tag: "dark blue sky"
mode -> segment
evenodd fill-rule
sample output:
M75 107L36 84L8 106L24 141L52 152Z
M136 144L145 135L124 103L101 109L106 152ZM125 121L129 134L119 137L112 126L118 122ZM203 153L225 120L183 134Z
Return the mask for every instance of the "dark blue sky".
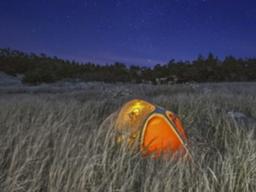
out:
M177 60L190 60L196 58L199 53L205 55L211 52L222 58L226 55L233 55L237 57L256 57L256 0L250 0L23 0L0 0L0 47L8 47L29 52L42 53L68 59L73 59L84 62L89 61L103 64L118 61L129 64L152 65L159 63L165 63L173 58Z

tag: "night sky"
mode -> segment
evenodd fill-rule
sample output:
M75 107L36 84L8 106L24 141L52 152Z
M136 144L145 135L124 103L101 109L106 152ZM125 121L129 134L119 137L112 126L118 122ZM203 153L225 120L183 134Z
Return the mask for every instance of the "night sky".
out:
M0 0L0 47L16 49L27 52L44 53L66 59L73 59L82 62L88 61L103 64L118 61L128 64L132 64L152 66L158 63L165 63L172 59L181 60L189 60L194 59L200 54L206 55L211 52L221 58L227 55L233 55L237 57L256 57L256 0L250 0L22 0Z

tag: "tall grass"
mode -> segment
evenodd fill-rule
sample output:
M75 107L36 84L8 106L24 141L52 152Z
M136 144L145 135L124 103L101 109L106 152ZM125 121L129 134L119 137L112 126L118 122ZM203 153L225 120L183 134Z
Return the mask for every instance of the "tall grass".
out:
M204 84L194 87L190 85L174 86L155 86L123 85L118 88L114 85L107 85L108 95L101 92L107 88L97 88L90 90L71 93L55 94L40 93L34 94L0 94L0 191L7 192L58 191L62 192L79 191L144 191L148 192L173 191L256 191L256 94L256 89L250 84L220 84L208 85ZM190 138L190 150L193 157L193 161L157 159L157 160L141 157L139 153L132 153L123 146L117 146L112 139L111 121L107 124L100 126L103 120L129 99L136 97L144 98L175 112L181 117ZM245 114L246 118L235 118L228 115L231 110ZM131 92L126 95L117 94L119 90L127 89Z

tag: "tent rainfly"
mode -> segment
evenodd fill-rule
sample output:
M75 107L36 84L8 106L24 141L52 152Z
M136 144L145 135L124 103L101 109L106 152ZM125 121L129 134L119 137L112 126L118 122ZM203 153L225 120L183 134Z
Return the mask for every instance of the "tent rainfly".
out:
M117 132L116 140L118 143L127 142L130 146L134 147L138 147L143 155L150 155L152 154L157 156L168 153L169 154L177 153L184 155L188 153L187 146L186 148L187 136L181 122L178 116L172 112L171 112L160 107L143 100L139 100L135 99L130 101L123 105L119 111L115 115L114 127Z

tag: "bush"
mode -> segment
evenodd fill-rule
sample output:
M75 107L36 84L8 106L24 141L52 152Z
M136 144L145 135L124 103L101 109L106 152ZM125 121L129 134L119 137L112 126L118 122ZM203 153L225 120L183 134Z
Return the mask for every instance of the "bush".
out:
M54 81L58 80L56 76L53 72L39 68L34 70L26 72L22 80L24 84L25 83L32 84L49 83L56 82Z

